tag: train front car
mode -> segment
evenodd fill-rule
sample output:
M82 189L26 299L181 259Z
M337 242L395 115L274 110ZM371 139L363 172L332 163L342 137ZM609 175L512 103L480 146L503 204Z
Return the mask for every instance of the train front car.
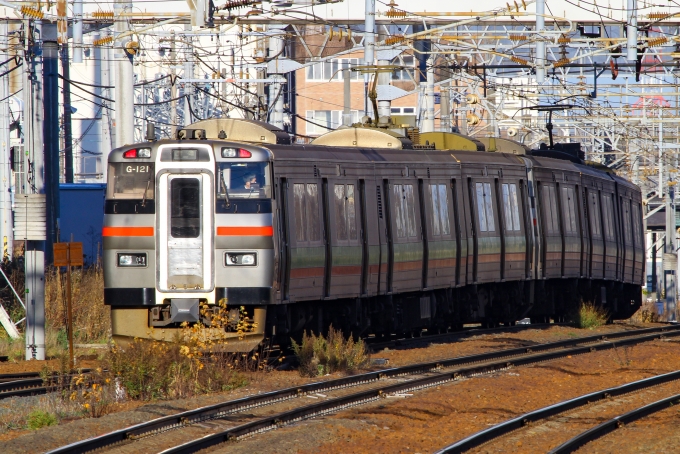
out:
M263 340L267 306L271 301L273 250L271 202L271 169L269 152L261 148L223 141L193 140L171 141L167 140L116 149L109 156L108 177L103 236L104 242L105 302L111 306L113 337L120 342L128 342L135 337L172 340L184 322L209 324L212 310L225 303L229 312L226 349L236 351L249 351ZM238 322L244 317L257 326L244 336L238 334ZM200 311L206 303L209 311Z

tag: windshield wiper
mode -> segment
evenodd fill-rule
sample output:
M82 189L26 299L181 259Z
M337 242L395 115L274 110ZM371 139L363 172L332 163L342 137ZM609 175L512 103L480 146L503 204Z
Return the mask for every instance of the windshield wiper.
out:
M146 189L145 189L141 205L143 207L145 207L145 205L147 194L148 191L150 186L151 180L148 180L147 182Z
M224 188L224 197L226 208L230 208L230 200L228 194L228 187L227 189L226 183L224 179L224 172L220 171L220 177L222 184Z

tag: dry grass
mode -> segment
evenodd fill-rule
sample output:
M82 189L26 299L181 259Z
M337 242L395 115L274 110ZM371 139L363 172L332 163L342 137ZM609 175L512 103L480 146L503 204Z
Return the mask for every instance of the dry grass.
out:
M609 317L606 310L590 302L584 302L582 301L580 305L578 313L576 314L575 321L576 327L583 329L592 329L606 324Z
M631 316L631 321L635 323L654 323L658 322L662 320L662 314L657 313L657 308L655 303L651 303L645 302L636 313Z
M331 325L327 336L304 333L301 345L292 340L294 351L300 363L299 369L301 376L318 376L337 372L352 371L357 369L368 362L369 356L363 340L355 341L351 336L346 340L341 331L334 329Z

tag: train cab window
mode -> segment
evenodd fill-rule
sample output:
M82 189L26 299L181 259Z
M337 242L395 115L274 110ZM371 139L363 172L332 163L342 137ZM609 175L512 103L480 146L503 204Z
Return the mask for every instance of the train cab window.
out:
M604 228L605 236L607 240L615 240L613 220L614 215L613 208L612 199L611 195L603 195L603 210Z
M318 188L316 183L312 184L296 183L293 187L294 206L296 223L296 238L298 242L315 242L320 241L321 233L319 211Z
M543 210L545 213L547 233L559 234L559 222L556 195L556 191L554 186L545 186L543 190Z
M491 186L490 183L476 183L476 188L477 204L479 220L479 227L481 232L491 232L495 231L495 227L493 210Z
M599 208L598 197L596 192L589 192L590 204L590 208L589 215L591 223L591 230L593 237L601 238L601 233L600 220L601 218Z
M575 200L574 189L570 187L562 187L562 207L565 233L577 233L577 225L575 205Z
M154 196L155 180L154 163L147 163L136 162L134 163L110 163L108 169L107 199L125 199L129 200L140 199L153 200Z
M506 230L511 231L520 231L520 223L518 202L517 193L517 185L513 183L511 184L502 184L503 206L504 206L505 222Z
M201 209L200 186L200 181L196 178L173 178L170 184L170 192L171 206L170 210L171 218L171 234L173 238L199 238L201 228L200 216Z
M216 167L216 181L218 197L224 199L226 190L230 199L256 199L271 198L271 184L270 179L269 164L265 162L217 162Z
M339 240L357 240L357 234L355 198L355 189L354 185L336 184L334 188L335 213L336 225L336 238Z
M448 208L448 198L447 185L441 184L430 184L430 192L432 207L431 213L432 225L432 232L434 236L446 236L450 234L450 222Z
M397 236L399 238L416 237L415 201L414 196L413 185L401 185L397 184L392 187L394 199L394 212Z

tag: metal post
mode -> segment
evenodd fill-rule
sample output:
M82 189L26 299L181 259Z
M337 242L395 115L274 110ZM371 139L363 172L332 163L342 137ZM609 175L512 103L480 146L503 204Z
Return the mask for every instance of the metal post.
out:
M546 72L545 68L546 60L546 46L541 35L545 30L545 0L537 0L536 5L536 29L537 33L536 38L536 80L538 84L544 84Z
M434 132L434 58L430 57L428 60L427 69L427 78L425 88L424 104L425 112L421 127L421 132Z
M626 29L627 35L627 51L626 58L630 61L636 61L637 59L637 0L627 0L627 25Z
M451 132L450 109L450 82L444 82L440 87L440 131L445 132Z
M378 110L378 114L379 118L391 116L391 100L387 99L387 100L378 98L377 102ZM378 86L389 86L391 78L391 73L387 72L378 72L376 76L378 79ZM378 60L378 67L382 66L386 66L390 64L390 62L386 60Z
M110 107L107 101L98 98L94 101L102 105L101 114L102 134L101 143L102 163L106 165L110 151L112 150L115 139L115 133L112 127L112 111L106 107ZM102 49L100 46L95 46L93 50L94 53L95 65L98 63L100 67L100 85L105 86L112 86L110 57L111 53L109 48ZM94 90L95 94L110 98L111 89L104 89L96 87ZM106 182L107 176L107 172L103 171L103 181Z
M172 29L170 41L171 45L169 59L170 57L171 74L170 78L171 88L171 99L173 99L170 106L170 122L172 123L171 130L171 137L174 138L176 137L178 121L177 112L177 100L174 99L177 97L176 68L176 38L174 30Z
M10 191L12 180L10 157L10 129L9 120L10 116L9 109L9 73L0 78L0 231L2 235L3 247L6 243L7 252L11 259L13 247L13 239L11 205L11 196ZM0 61L5 61L9 58L7 50L9 46L8 31L8 23L4 21L0 23Z
M63 105L64 156L64 183L73 183L74 174L73 169L73 158L71 105L70 86L70 75L69 52L67 45L63 45L61 51L61 62L63 79L63 89L62 93ZM97 98L95 102L99 101Z
M284 85L281 83L270 83L268 89L269 99L269 103L271 111L270 118L270 123L277 128L284 129L283 120L283 95ZM276 62L282 56L284 48L284 41L285 33L280 26L274 25L270 25L268 28L269 31L275 33L270 36L268 44L269 48L269 58L276 58ZM281 79L279 70L274 70L267 76L271 79Z
M82 23L83 15L83 0L73 0L73 23L72 27L73 39L73 63L82 63L83 59L83 21ZM66 43L64 46L67 47Z
M115 143L115 147L120 147L125 145L134 143L134 77L133 58L124 51L127 40L123 42L116 41L114 49L115 81L115 128L116 132ZM129 12L132 8L132 3L127 0L115 0L114 8L114 12L118 20L115 21L115 31L118 33L123 33L129 30L129 24L127 20L122 19L122 13L126 11Z
M59 122L59 80L58 75L59 53L56 24L46 24L42 26L43 36L43 73L44 95L43 101L44 117L43 127L44 141L44 169L46 204L46 237L45 254L47 263L52 263L52 244L58 241L60 167L59 150L60 141L59 136L60 127Z
M343 69L343 81L344 85L343 102L343 126L351 126L352 123L351 118L351 82L350 75L351 73L349 67Z
M32 22L27 19L24 23L25 36L24 81L22 94L24 98L25 170L25 193L45 193L44 166L43 107L43 67L41 54L42 40L42 21ZM26 359L45 360L45 319L44 294L45 241L26 241L25 252L26 316L25 340L26 344Z
M194 75L193 54L192 36L186 36L184 37L186 43L184 55L184 71L183 78L189 79L193 79ZM194 122L200 119L192 119L191 108L192 102L193 88L190 83L185 83L184 86L184 126L187 126ZM185 24L185 31L192 31L191 25Z
M374 63L375 41L375 0L365 0L365 20L364 43L364 64L371 67ZM365 115L370 115L368 111L372 111L372 106L368 98L370 74L366 73L364 76L364 107Z
M67 280L66 284L67 302L67 324L68 334L70 367L75 367L75 362L73 344L73 327L72 304L71 279L71 275L70 256L69 258L69 264L67 267Z

